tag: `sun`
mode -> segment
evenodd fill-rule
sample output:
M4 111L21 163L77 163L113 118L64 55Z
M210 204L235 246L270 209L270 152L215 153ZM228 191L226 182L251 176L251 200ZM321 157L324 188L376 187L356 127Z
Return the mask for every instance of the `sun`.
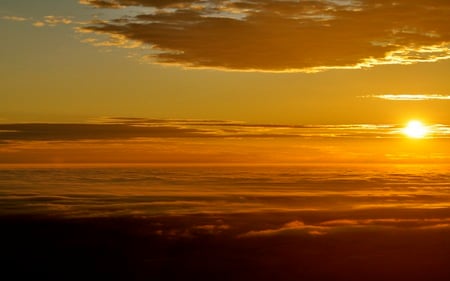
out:
M421 138L425 137L428 132L428 131L427 127L423 125L421 121L416 120L412 120L408 122L407 126L403 129L403 133L409 137L412 138Z

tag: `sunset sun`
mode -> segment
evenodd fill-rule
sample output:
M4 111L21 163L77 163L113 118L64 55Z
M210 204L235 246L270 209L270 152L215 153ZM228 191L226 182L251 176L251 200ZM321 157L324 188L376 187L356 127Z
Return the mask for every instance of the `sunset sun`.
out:
M424 126L422 122L417 120L411 120L411 122L410 120L404 129L403 128L403 133L407 136L411 138L421 138L425 137L428 132L428 129Z

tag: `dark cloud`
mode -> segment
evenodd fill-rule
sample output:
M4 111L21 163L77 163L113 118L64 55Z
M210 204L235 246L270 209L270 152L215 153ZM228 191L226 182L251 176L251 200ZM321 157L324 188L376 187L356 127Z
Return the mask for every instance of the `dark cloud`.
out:
M123 17L85 27L84 31L101 33L139 42L152 47L151 59L158 63L180 65L190 67L241 70L278 71L315 71L330 68L349 68L371 66L381 64L406 64L425 61L433 61L449 58L450 24L450 2L441 0L423 1L400 0L395 2L383 0L339 1L314 0L306 1L274 1L270 0L230 1L221 0L209 1L182 1L120 0L110 1L84 0L83 3L105 8L143 6L154 10L131 16L125 13Z
M100 8L119 8L123 7L116 1L112 0L80 0L79 2L82 4L87 4Z
M159 126L137 126L125 124L60 124L31 123L27 124L0 124L0 140L87 140L110 139L128 139L144 137L163 138L194 137L207 136L206 132L191 128L183 128L174 126L170 126L163 124Z
M0 124L0 142L17 140L34 141L47 141L94 140L105 140L145 138L204 138L219 137L223 138L232 137L271 138L302 137L333 138L367 138L382 137L386 138L399 137L400 127L393 125L372 125L368 124L340 125L293 125L271 124L250 124L241 122L216 120L164 119L155 119L118 117L103 119L96 123L34 123ZM446 137L447 131L439 132L439 137Z
M450 274L448 254L450 250L449 230L396 232L390 229L375 231L345 232L319 236L304 235L264 236L237 239L227 236L227 232L216 235L200 234L196 236L176 230L186 228L186 224L217 224L217 218L198 215L186 217L158 217L148 218L126 217L78 219L63 220L50 217L0 217L2 228L2 257L3 273L19 280L35 279L46 280L81 280L86 278L102 280L168 280L207 281L211 280L234 281L257 280L261 281L326 280L344 281L355 280L375 281L380 280L415 281L434 280L445 281ZM254 225L256 219L243 215L230 218L232 222L241 222L245 225Z
M447 280L450 273L449 260L450 246L449 177L448 168L444 166L439 174L434 166L396 167L389 165L378 170L371 166L332 166L326 167L214 167L140 167L44 168L40 167L0 169L0 211L2 262L4 273L22 280L61 280L61 276L70 276L64 280L81 280L87 276L101 280L150 280L258 280L262 281L325 280L392 280L392 276L404 281ZM297 210L309 202L321 208L312 197L328 196L327 209ZM406 208L383 208L396 200L407 202L415 201L422 207ZM378 208L356 209L353 203L358 203L362 196L369 202L378 201ZM350 200L345 202L339 194L348 195ZM252 208L251 201L259 204L261 208ZM342 202L346 205L345 209L335 207ZM435 207L440 201L447 206ZM299 202L292 197L304 197ZM351 192L342 188L352 186ZM413 195L427 195L424 199ZM335 190L328 194L322 190Z
M118 8L130 6L144 6L153 7L164 8L182 5L192 3L199 2L196 0L140 0L80 0L80 4L87 4L92 5L99 8Z

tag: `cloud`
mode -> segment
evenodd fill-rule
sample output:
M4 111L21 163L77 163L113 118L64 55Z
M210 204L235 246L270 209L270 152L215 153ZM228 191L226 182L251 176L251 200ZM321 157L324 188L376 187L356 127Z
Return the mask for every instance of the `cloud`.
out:
M279 235L293 234L304 233L315 236L322 235L326 234L326 227L309 225L306 225L300 221L296 220L285 224L279 228L272 229L258 230L253 230L243 234L238 237L244 238L247 237L261 237Z
M45 16L40 19L34 21L32 25L36 27L41 27L48 26L53 27L59 25L80 24L79 22L74 22L72 18L72 17L48 15L49 16ZM4 16L0 19L19 22L29 21L33 21L33 18L28 18L17 16Z
M92 140L115 139L154 138L193 138L197 137L242 138L290 138L294 137L309 138L313 137L318 138L383 138L404 137L398 132L399 128L395 125L355 124L333 125L293 125L271 124L251 124L234 121L211 120L167 119L123 118L102 119L95 123L72 123L68 124L60 123L42 123L0 124L0 140L56 141L61 140ZM447 132L442 124L439 131L443 137Z
M53 27L59 25L68 25L73 23L73 21L70 17L58 16L48 15L50 16L46 16L41 20L34 22L33 25L37 27L41 27L48 26Z
M86 123L38 123L0 124L0 142L5 145L0 146L0 163L231 163L341 163L405 162L412 163L444 163L450 159L447 142L450 137L450 129L448 125L429 125L430 137L420 143L429 143L431 146L416 147L408 141L402 132L402 126L396 125L368 124L318 125L253 124L223 120L202 120L127 118L122 117L97 120ZM374 202L361 202L360 208L366 208L364 204Z
M33 26L38 27L44 27L46 24L45 23L41 21L36 21L38 22L34 22L33 25Z
M87 5L91 5L100 8L113 8L115 9L124 7L117 3L120 1L108 0L79 0L79 3L82 4Z
M70 24L74 21L68 17L58 16L45 16L44 19L47 24L51 26L61 24Z
M1 19L10 21L14 21L21 22L29 20L28 18L17 16L2 16Z
M353 219L345 219L325 221L319 224L325 226L335 227L352 226L368 226L373 225L388 226L417 228L418 229L434 228L436 226L441 226L450 224L450 218L427 218L423 219L417 218L376 218L374 219L361 219L357 220Z
M126 139L141 138L162 138L197 137L201 136L206 137L208 132L202 131L197 129L185 128L164 124L156 126L137 126L125 124L61 124L55 123L51 124L39 123L31 123L29 124L0 124L0 140L15 140L38 141L81 140Z
M152 7L152 6L161 8L178 7L189 4L189 3L202 2L204 4L209 1L184 0L126 0L80 0L79 3L87 5L92 5L99 8L123 8L129 6L148 6Z
M341 232L345 232L368 229L372 230L376 229L380 230L390 228L400 230L423 230L446 229L450 229L450 218L432 218L428 219L412 218L384 218L380 219L341 219L322 222L318 224L306 224L297 220L287 223L278 228L258 230L252 230L238 236L241 238L258 237L266 237L268 236L308 234L314 236L318 236Z
M450 100L450 95L430 94L380 94L382 95L378 95L364 96L366 97L396 101L415 101L436 100Z
M212 225L206 225L212 227L210 228L198 228L194 226L193 228L179 228L159 229L155 230L154 233L159 236L171 239L182 238L193 238L201 236L208 236L217 235L221 234L222 230L217 230L212 228L214 226Z
M22 166L0 165L0 208L5 214L40 213L50 213L63 216L108 216L137 214L150 216L167 215L181 216L192 214L208 214L221 221L216 223L208 222L195 223L188 227L199 233L217 232L240 229L236 235L251 231L252 236L297 233L326 232L354 227L382 227L413 228L449 224L450 174L446 165L408 165L404 166L388 165L316 165L260 166L256 165L230 166L210 165L197 166L192 164L208 146L202 145L191 154L187 166L129 165L107 165L33 166L29 168ZM149 154L153 156L164 150L163 146L147 148L136 144L125 146L115 144L113 149L108 151L107 156L119 156L120 161L129 154ZM65 153L74 152L77 156L83 154L98 161L97 155L108 143L101 141L95 149L80 152L73 146L58 148ZM254 226L230 224L223 213L244 221L246 217L259 215L260 219L250 218ZM32 161L36 156L35 151L43 146L35 143L33 147L28 147L27 161ZM162 159L166 160L174 154L178 154L176 147L165 147L167 152ZM373 204L371 208L357 208L361 203ZM51 155L53 151L45 150L45 156ZM0 153L2 161L8 155ZM52 144L53 148L61 144Z
M249 0L228 1L172 0L168 1L152 0L116 0L112 1L82 0L80 3L102 8L121 8L122 14L115 18L96 22L81 28L86 32L104 34L136 42L135 48L146 46L152 48L147 57L152 61L160 64L179 65L185 67L248 71L299 71L308 72L336 68L358 68L386 64L408 64L420 62L432 62L450 58L448 18L450 17L450 2L439 0L424 1L410 0L389 1L385 0L338 1L324 0L299 1ZM139 7L142 11L137 13L126 8Z

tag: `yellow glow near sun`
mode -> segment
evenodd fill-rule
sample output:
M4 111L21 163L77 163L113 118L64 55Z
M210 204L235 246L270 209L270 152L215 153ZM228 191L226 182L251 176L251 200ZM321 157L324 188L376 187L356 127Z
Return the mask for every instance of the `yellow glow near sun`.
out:
M422 138L428 133L428 129L420 121L416 120L411 120L403 130L403 133L409 137L412 138Z

